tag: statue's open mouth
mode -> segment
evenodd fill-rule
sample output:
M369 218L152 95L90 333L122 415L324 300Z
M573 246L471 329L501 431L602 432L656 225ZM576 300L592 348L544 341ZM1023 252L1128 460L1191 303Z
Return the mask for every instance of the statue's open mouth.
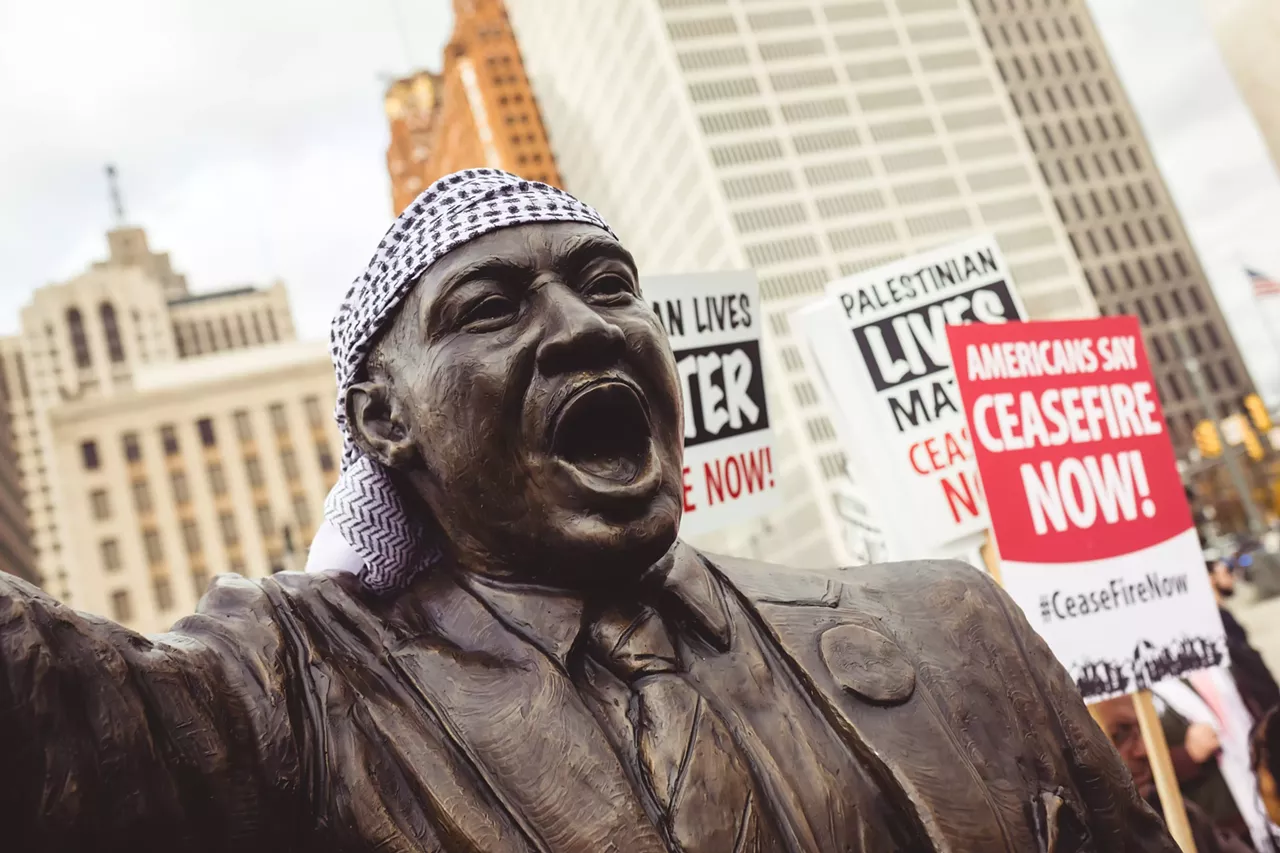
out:
M554 455L583 472L605 480L623 484L633 482L640 474L649 458L651 450L651 428L647 409L638 391L630 384L619 379L610 378L594 381L572 394L555 415L551 443Z

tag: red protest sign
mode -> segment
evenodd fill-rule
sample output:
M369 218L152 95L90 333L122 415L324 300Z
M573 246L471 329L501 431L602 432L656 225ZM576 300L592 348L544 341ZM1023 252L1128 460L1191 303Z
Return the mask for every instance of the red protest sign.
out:
M1131 316L1090 320L951 327L948 332L957 381L1001 559L1004 585L1037 626L1061 660L1073 671L1085 696L1098 698L1147 686L1159 680L1221 661L1222 631L1137 320Z

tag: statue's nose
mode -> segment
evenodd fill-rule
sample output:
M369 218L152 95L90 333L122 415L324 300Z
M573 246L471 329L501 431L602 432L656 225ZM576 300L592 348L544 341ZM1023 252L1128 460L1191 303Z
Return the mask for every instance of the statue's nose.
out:
M537 350L537 367L545 375L549 375L611 365L619 359L625 344L625 337L621 329L583 301L580 295L567 286L557 284L545 286L540 294L547 316L545 332Z

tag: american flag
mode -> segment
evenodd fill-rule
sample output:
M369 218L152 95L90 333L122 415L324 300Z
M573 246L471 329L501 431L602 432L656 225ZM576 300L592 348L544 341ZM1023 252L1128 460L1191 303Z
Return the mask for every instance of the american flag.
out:
M1246 272L1248 275L1252 284L1255 298L1259 298L1270 296L1280 296L1280 282L1255 270L1246 268Z

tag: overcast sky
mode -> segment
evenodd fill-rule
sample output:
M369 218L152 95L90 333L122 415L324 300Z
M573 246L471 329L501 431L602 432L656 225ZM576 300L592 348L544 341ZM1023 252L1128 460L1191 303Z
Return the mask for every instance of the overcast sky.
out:
M154 248L168 251L197 291L282 278L289 285L300 331L304 336L322 337L336 301L388 224L391 206L385 165L386 127L381 105L385 78L422 65L436 67L448 32L450 2L436 0L0 0L0 334L16 331L20 308L34 287L74 275L105 252L104 233L112 224L102 165L114 161L120 170L128 219L146 227ZM1090 0L1188 226L1260 384L1273 393L1280 391L1280 365L1239 268L1246 262L1280 276L1280 181L1212 43L1198 0Z

